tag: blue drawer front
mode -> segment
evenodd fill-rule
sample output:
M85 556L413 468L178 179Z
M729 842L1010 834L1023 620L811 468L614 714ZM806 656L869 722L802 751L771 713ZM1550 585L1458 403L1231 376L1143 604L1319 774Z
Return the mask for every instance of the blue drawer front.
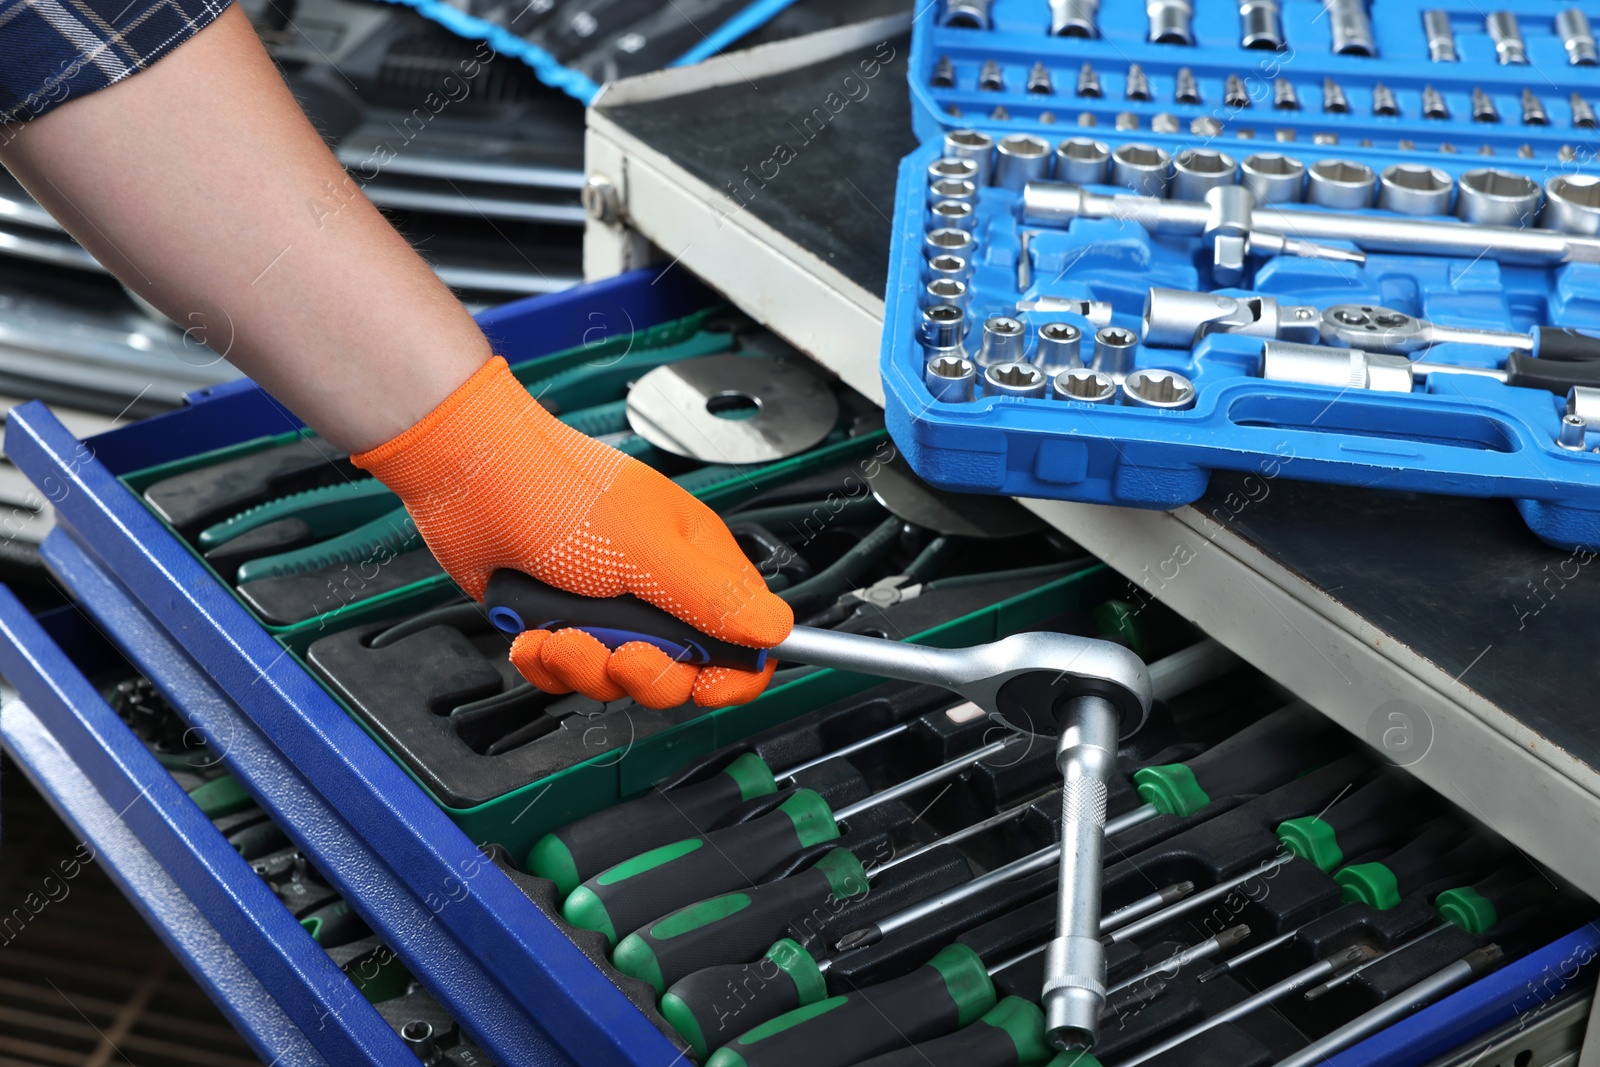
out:
M409 1054L402 1042L146 748L132 734L73 663L9 591L0 586L0 669L24 699L6 709L0 728L9 749L83 837L137 906L265 1061L284 1064L394 1064Z

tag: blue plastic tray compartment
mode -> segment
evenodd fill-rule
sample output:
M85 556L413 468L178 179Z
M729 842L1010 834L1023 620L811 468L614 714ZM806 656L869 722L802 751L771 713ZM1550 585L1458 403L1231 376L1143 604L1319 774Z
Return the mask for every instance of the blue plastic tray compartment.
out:
M1117 115L1136 116L1141 138L1174 150L1202 142L1188 131L1194 119L1213 119L1225 128L1213 146L1232 152L1270 151L1280 130L1293 144L1277 148L1309 146L1314 133L1333 133L1340 141L1324 154L1339 155L1366 137L1385 162L1433 160L1445 145L1473 159L1486 144L1494 155L1477 163L1497 166L1514 161L1523 144L1550 174L1574 169L1559 159L1564 144L1592 161L1595 130L1573 126L1569 97L1578 91L1593 108L1600 97L1600 67L1572 65L1554 28L1554 14L1570 6L1584 7L1591 20L1600 23L1600 9L1566 0L1541 0L1500 6L1517 14L1529 63L1500 65L1484 19L1495 7L1431 0L1374 0L1368 6L1379 53L1375 58L1331 53L1330 19L1318 3L1285 0L1279 4L1286 47L1281 51L1242 49L1237 3L1193 3L1194 47L1150 43L1144 4L1100 4L1098 39L1049 36L1050 6L1025 0L993 0L991 30L939 26L932 11L915 21L909 69L914 125L920 141L935 140L944 129L972 126L1064 136L1112 130ZM1426 8L1449 13L1460 60L1455 63L1430 61L1421 19ZM1538 95L1550 120L1546 126L1523 126L1521 92L1525 86ZM1150 82L1151 101L1126 99L1128 64L1137 62ZM1174 98L1177 71L1186 66L1195 77L1201 102L1181 105ZM1489 95L1499 112L1499 123L1473 122L1472 91L1476 86ZM1053 95L1026 93L1029 72L1036 61L1043 61L1053 77ZM1078 72L1084 62L1094 67L1103 93L1098 99L1075 96ZM1223 101L1227 75L1238 74L1252 102L1248 108L1229 108ZM1425 85L1441 93L1451 116L1445 120L1423 118L1422 95ZM1332 78L1345 92L1347 113L1323 112L1323 78ZM1373 115L1373 85L1380 82L1393 93L1400 113L1393 117ZM1003 91L978 90L980 67L991 57L1001 65ZM1274 82L1282 77L1295 86L1299 110L1274 109ZM955 86L935 89L929 81L941 56L954 64ZM1161 114L1175 116L1183 134L1152 135L1152 118ZM1092 116L1096 130L1078 129L1080 115ZM1005 107L1006 120L990 121L996 106ZM1255 141L1237 139L1238 130L1251 130ZM1415 143L1415 151L1398 148L1402 139Z
M62 646L72 647L79 661L109 652L101 638L75 609L50 613L51 634L7 590L0 586L0 669L22 696L0 715L0 731L10 752L61 815L94 850L95 858L266 1063L393 1065L409 1054L402 1041L108 705Z
M476 847L201 566L116 478L117 474L296 426L290 417L255 387L234 386L190 408L79 443L39 404L23 405L8 418L6 453L53 500L65 531L46 545L51 563L119 641L143 657L153 678L175 692L180 670L163 671L157 635L182 651L195 678L208 680L220 696L206 712L224 723L231 701L260 740L260 760L224 758L262 804L276 815L332 879L366 868L386 875L383 882L336 884L379 932L395 931L391 945L497 1061L508 1064L558 1062L567 1056L589 1063L665 1064L678 1051ZM524 302L485 316L484 326L518 359L580 345L596 307L614 308L637 330L709 302L700 284L666 277L656 286L643 270L580 290ZM414 934L459 946L455 959L493 984L452 986L446 963L432 980L419 955L405 951L404 923L429 928ZM325 837L296 829L295 810L316 798L329 815ZM139 632L137 602L150 626Z
M882 357L888 428L920 475L945 488L1158 508L1179 506L1203 495L1211 468L1257 471L1272 476L1515 500L1535 534L1565 547L1600 541L1600 454L1569 452L1555 444L1564 400L1552 392L1512 387L1480 376L1436 374L1410 395L1265 381L1258 377L1262 339L1211 335L1192 350L1139 347L1136 365L1171 369L1191 377L1198 395L1193 410L1171 411L1063 402L1055 399L982 398L970 403L936 403L922 381L926 358L916 336L916 317L925 300L926 167L942 153L933 142L904 159L898 176L896 233L904 235L891 259ZM1066 229L1031 227L1029 285L1018 290L1017 193L990 186L980 191L968 326L968 346L975 348L984 317L1015 314L1033 333L1044 321L1072 321L1083 330L1086 360L1095 329L1087 320L1056 312L1017 312L1017 303L1045 295L1110 301L1115 323L1139 332L1145 295L1151 287L1267 295L1287 304L1373 303L1456 325L1523 331L1538 323L1600 328L1600 266L1579 263L1552 270L1446 257L1371 254L1365 266L1282 257L1257 265L1248 288L1213 289L1200 238L1154 236L1131 220L1076 220ZM1427 361L1487 368L1504 356L1497 350L1451 343L1428 350ZM1431 161L1458 175L1481 161L1445 156ZM1093 135L1114 145L1141 138L1097 130ZM1344 149L1306 151L1310 161Z

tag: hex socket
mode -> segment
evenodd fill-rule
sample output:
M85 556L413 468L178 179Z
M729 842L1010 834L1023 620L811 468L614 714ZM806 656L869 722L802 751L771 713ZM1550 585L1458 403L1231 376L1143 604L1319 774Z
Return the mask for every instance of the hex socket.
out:
M994 186L1021 193L1022 187L1030 181L1042 180L1048 176L1052 146L1042 138L1028 134L1013 134L1002 138L997 145L993 181Z
M1464 173L1459 183L1455 214L1464 221L1482 225L1521 227L1531 226L1538 217L1541 198L1540 186L1526 176L1492 168L1479 168Z
M983 30L990 28L990 12L991 0L944 0L938 22L943 26Z
M1171 194L1177 200L1201 201L1210 189L1234 183L1238 165L1233 157L1217 150L1205 148L1187 148L1178 152L1172 162Z
M941 200L929 206L930 226L935 229L942 228L959 228L965 230L973 229L976 222L976 209L970 201L952 200Z
M1239 11L1241 22L1241 47L1246 49L1269 50L1282 50L1285 44L1279 6L1276 0L1241 0Z
M1169 154L1160 147L1142 143L1131 143L1119 146L1112 152L1110 174L1112 183L1125 187L1138 194L1162 198L1167 196L1170 184L1172 160Z
M1111 403L1116 394L1116 383L1107 373L1087 368L1075 368L1060 372L1052 378L1052 394L1055 399L1097 404Z
M962 180L972 182L976 187L984 183L979 181L980 171L978 163L972 159L947 155L929 164L927 174L930 186L937 182L947 180Z
M1045 374L1030 363L1018 361L1010 361L991 365L986 368L984 376L984 392L986 396L1044 397L1048 383Z
M927 261L927 273L930 279L941 278L949 278L964 280L971 274L972 266L969 260L963 256L949 253L939 253L929 257Z
M1055 154L1055 168L1057 181L1081 185L1106 183L1112 150L1104 143L1087 137L1072 137L1059 142Z
M1082 331L1072 323L1052 322L1039 326L1035 363L1048 375L1053 375L1061 371L1081 366L1081 347Z
M1245 159L1241 167L1241 184L1251 191L1257 204L1296 202L1303 200L1306 169L1301 160L1271 152L1253 154Z
M1450 210L1454 184L1449 175L1442 170L1421 164L1394 164L1384 169L1379 178L1378 207L1407 215L1424 216L1447 215Z
M968 201L976 202L977 184L969 179L941 178L930 182L927 201L931 204L945 200Z
M924 245L925 253L930 257L946 253L959 255L971 260L971 252L976 243L973 234L968 230L956 227L939 227L927 232Z
M1363 209L1372 206L1377 177L1371 167L1356 161L1333 159L1326 159L1314 163L1307 173L1306 201L1317 205L1344 210Z
M981 131L967 129L950 131L944 135L944 156L972 161L977 171L971 178L979 187L989 184L995 143L993 137Z
M1138 337L1133 331L1117 326L1108 326L1096 331L1091 368L1114 376L1127 374L1133 369L1135 352L1138 344Z
M965 281L953 278L934 278L925 285L924 296L924 306L931 307L941 305L951 305L965 310L970 302L971 294Z
M1545 205L1539 221L1540 228L1557 230L1566 233L1584 235L1600 235L1600 178L1589 175L1558 175L1547 180L1545 186Z
M933 357L926 363L924 381L935 400L946 402L966 402L974 399L977 375L975 366L971 361L956 354L940 354Z
M1051 0L1051 33L1056 36L1095 38L1099 36L1097 17L1099 6L1098 0Z

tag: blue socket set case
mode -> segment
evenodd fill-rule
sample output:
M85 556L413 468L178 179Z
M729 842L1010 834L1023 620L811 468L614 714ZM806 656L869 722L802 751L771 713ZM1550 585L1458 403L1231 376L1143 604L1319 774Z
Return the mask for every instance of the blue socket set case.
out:
M888 427L919 475L944 488L1157 508L1198 500L1215 468L1410 491L1510 498L1538 537L1564 548L1600 540L1600 171L1595 160L1600 74L1588 16L1568 3L1520 3L1514 12L1391 0L1152 0L1146 6L1078 0L944 0L914 25L910 81L919 148L900 164L882 358Z

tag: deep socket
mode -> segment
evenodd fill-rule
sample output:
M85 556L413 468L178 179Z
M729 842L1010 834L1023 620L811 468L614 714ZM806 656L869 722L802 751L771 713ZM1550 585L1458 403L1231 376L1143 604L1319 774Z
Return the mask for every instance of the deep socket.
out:
M1277 153L1257 153L1246 158L1241 167L1241 183L1253 193L1257 204L1268 203L1298 202L1302 200L1306 169L1302 161Z
M1437 9L1429 9L1422 12L1423 28L1431 62L1459 62L1452 22L1447 12Z
M1044 373L1052 376L1062 371L1081 366L1081 345L1082 331L1073 324L1061 322L1049 322L1039 327L1035 362Z
M1528 63L1525 44L1516 15L1509 11L1496 11L1488 14L1485 21L1486 30L1494 44L1498 62L1502 65L1524 64Z
M1581 9L1574 7L1557 12L1554 23L1556 34L1561 38L1571 65L1594 65L1600 61L1600 52L1588 18Z
M1170 185L1174 197L1186 200L1202 200L1210 189L1234 183L1237 167L1236 161L1225 153L1211 149L1199 148L1189 148L1179 151L1173 160L1173 173Z
M1465 172L1459 182L1455 215L1467 222L1482 225L1527 227L1538 218L1541 196L1539 185L1525 176L1491 168L1480 168Z
M1379 178L1378 208L1403 214L1422 216L1449 214L1454 182L1444 170L1419 164L1394 164L1384 169Z
M1095 404L1111 403L1116 394L1116 383L1110 375L1088 368L1076 368L1060 372L1054 376L1051 391L1054 399Z
M1149 27L1148 38L1152 43L1192 46L1194 42L1192 23L1193 9L1189 0L1147 0L1147 12Z
M1090 138L1076 137L1063 140L1057 147L1055 168L1057 180L1081 185L1106 183L1111 151L1108 145Z
M1119 146L1112 152L1110 173L1111 182L1143 195L1166 197L1170 184L1171 158L1164 149L1149 144L1132 143Z
M1239 7L1241 26L1241 48L1280 51L1285 46L1279 6L1276 0L1241 0Z
M1133 331L1117 326L1108 326L1096 331L1091 368L1117 378L1133 370L1135 353L1139 339Z

